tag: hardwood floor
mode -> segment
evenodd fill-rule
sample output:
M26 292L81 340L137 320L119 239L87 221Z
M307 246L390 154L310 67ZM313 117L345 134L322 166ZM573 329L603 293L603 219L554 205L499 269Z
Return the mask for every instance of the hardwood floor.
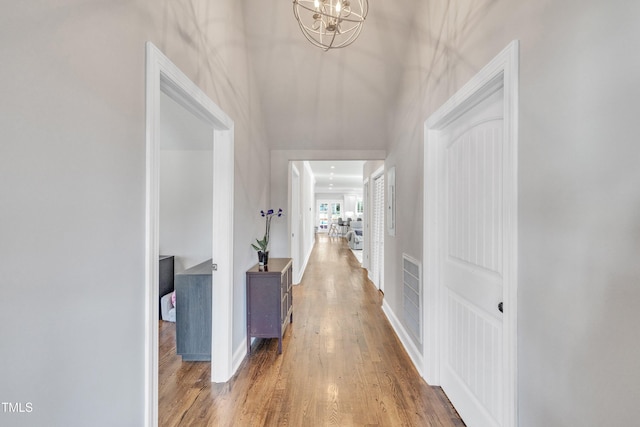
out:
M465 426L440 388L429 386L421 379L381 310L382 296L368 280L363 270L347 246L346 240L319 235L301 284L293 289L293 323L286 330L281 356L277 354L277 339L255 341L251 355L245 359L235 376L226 384L211 384L209 362L183 362L175 353L175 324L160 321L159 388L159 426Z

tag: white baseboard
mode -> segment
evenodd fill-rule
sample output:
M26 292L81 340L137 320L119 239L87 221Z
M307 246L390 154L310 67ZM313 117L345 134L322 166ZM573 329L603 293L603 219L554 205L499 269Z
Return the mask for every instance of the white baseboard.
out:
M418 348L413 341L408 333L404 328L399 320L385 299L383 301L382 309L403 346L407 352L411 360L421 377L425 377L422 369L423 365L423 356Z
M311 245L310 244L310 249L307 253L304 260L303 264L300 269L299 272L299 277L295 278L297 280L294 280L294 285L298 285L302 280L303 275L311 255L315 242L315 236Z
M233 354L232 363L232 371L231 378L237 371L244 359L247 354L246 335L240 344L236 349Z

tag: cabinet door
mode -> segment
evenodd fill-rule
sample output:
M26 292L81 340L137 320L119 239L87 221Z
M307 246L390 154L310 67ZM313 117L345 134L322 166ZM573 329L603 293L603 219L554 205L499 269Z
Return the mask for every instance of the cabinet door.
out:
M281 276L280 284L281 294L281 310L280 319L283 324L286 324L287 305L288 304L286 278L286 270Z
M292 303L292 295L293 291L292 282L292 268L291 266L288 270L288 300L287 313L291 313Z
M271 334L276 334L272 336L277 336L278 327L280 320L278 309L281 299L277 284L275 284L267 278L252 278L250 284L251 288L249 298L250 330L251 336L265 336Z
M211 350L211 287L212 279L211 275L202 275L180 274L176 276L176 300L178 301L176 309L176 339L177 353L183 356L183 360L210 360Z

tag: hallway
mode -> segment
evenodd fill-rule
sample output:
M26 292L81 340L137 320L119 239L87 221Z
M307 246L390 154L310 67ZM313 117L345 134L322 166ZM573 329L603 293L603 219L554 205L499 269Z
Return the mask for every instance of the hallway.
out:
M382 299L349 249L345 239L317 235L316 242L301 284L293 288L293 324L288 327L284 337L282 355L277 355L277 339L254 341L251 355L247 357L234 377L227 384L210 384L209 364L205 362L183 362L175 354L175 325L160 321L159 426L327 426L464 426L440 389L428 386L417 373L380 308Z

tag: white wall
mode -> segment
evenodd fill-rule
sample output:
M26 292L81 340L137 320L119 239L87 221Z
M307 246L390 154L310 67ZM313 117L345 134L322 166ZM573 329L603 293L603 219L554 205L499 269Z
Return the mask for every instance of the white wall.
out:
M175 272L178 273L199 263L211 258L212 250L213 216L212 212L213 200L213 151L163 150L160 154L160 237L159 247L161 255L175 255Z
M32 414L8 414L0 411L0 425L23 426L142 426L144 414L144 380L145 128L145 42L151 40L234 120L235 162L234 344L241 349L245 335L244 272L256 259L249 244L262 226L258 212L269 200L269 179L256 180L256 176L268 177L270 169L261 113L244 46L241 1L221 0L213 6L210 1L170 2L84 2L62 0L54 2L5 2L0 17L0 49L3 64L0 68L0 126L2 137L0 151L0 227L1 291L3 302L0 312L0 393L2 402L33 402Z
M640 264L637 259L640 252L640 146L637 135L640 58L635 52L640 48L640 2L582 0L544 1L492 1L436 3L423 1L417 11L405 66L404 82L392 125L386 167L396 166L397 205L396 237L385 241L385 300L396 313L401 313L401 253L422 259L422 198L422 152L424 120L512 40L520 39L519 259L518 350L520 427L581 425L579 426L637 425L637 403L640 392L640 310Z
M362 195L358 194L349 193L343 195L344 201L343 210L343 214L345 219L350 217L355 220L357 218L356 209L356 204L358 199L361 199Z

